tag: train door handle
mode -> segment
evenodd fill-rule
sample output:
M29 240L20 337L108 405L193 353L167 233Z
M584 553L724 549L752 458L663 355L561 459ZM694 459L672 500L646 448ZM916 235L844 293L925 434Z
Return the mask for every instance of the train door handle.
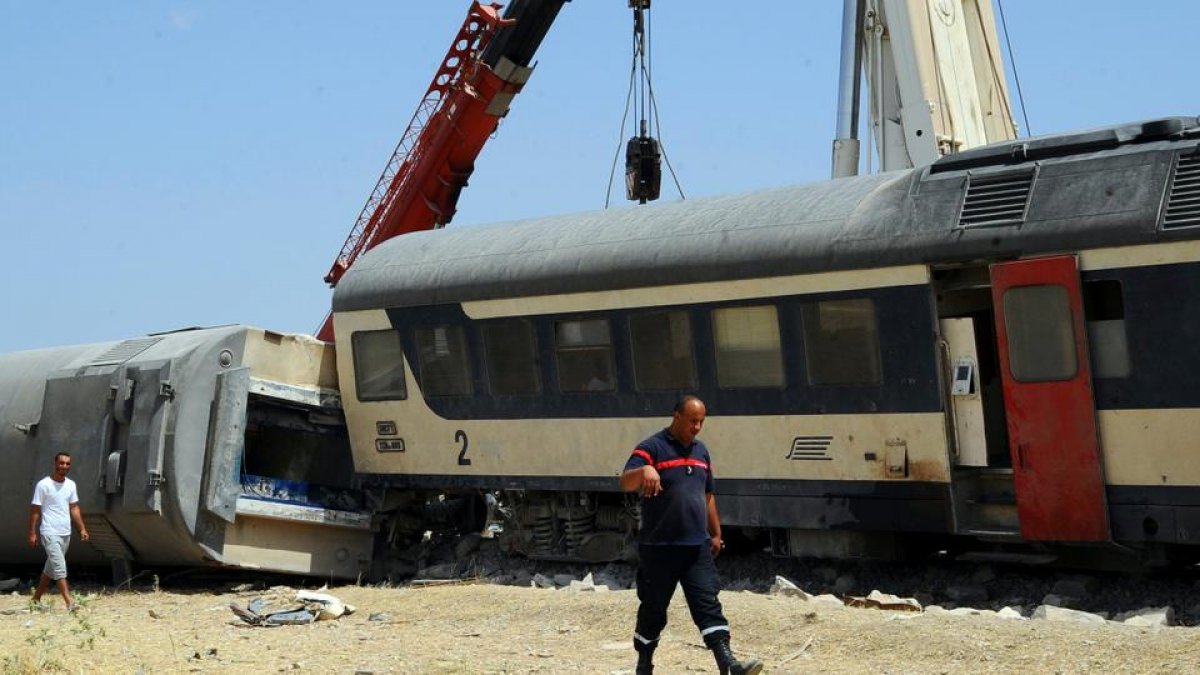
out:
M1017 456L1019 468L1023 470L1027 469L1028 467L1026 456L1026 452L1028 447L1028 443L1022 442L1018 442L1017 447Z

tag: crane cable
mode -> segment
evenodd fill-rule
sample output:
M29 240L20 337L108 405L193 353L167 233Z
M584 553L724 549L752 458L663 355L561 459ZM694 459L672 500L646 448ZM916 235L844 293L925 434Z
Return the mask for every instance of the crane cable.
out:
M681 199L686 199L676 174L662 145L653 135L662 131L652 83L649 50L649 9L651 0L628 0L634 14L632 57L629 85L619 133L619 140L612 164L606 193L605 208L610 206L612 184L631 107L636 107L640 122L637 134L626 143L627 157L626 177L627 198L644 203L657 199L661 173L658 161L660 155L665 162Z
M1012 68L1014 81L1016 85L1018 96L1025 125L1025 133L1026 137L1032 136L1032 131L1029 122L1019 76L1017 72L1016 62L1004 13L1003 4L1002 0L997 0L997 5L999 12L1006 45L1007 45L1009 56L1009 61Z

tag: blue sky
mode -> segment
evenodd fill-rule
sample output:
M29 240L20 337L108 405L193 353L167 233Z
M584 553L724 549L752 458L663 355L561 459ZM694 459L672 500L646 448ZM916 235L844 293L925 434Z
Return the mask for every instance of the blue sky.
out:
M325 2L0 2L0 251L0 296L4 313L0 352L117 339L189 326L245 323L282 331L313 332L328 309L330 293L322 280L467 10L466 0ZM825 179L834 129L841 2L659 2L652 12L653 64L665 147L689 198ZM451 227L602 208L619 130L628 77L630 18L625 0L575 0L566 6L539 53L535 74L479 160ZM1200 111L1190 60L1200 3L1007 0L1004 6L1033 133L1041 134ZM664 198L677 198L665 181Z

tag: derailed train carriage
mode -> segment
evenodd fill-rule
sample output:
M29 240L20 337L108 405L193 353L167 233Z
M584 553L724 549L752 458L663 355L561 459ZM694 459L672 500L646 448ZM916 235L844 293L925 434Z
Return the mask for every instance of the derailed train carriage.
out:
M505 547L536 557L599 560L623 556L638 522L636 502L618 492L615 477L635 442L659 429L679 393L696 393L709 404L705 440L714 448L719 506L727 529L768 536L775 551L793 555L889 555L914 544L944 547L964 542L1001 551L1132 550L1149 560L1194 558L1200 538L1200 391L1192 374L1200 371L1200 129L1196 118L1171 118L1082 133L1029 139L962 152L921 169L637 209L407 235L380 245L348 272L334 297L338 368L356 471L367 484L399 494L476 494L500 497Z
M313 339L233 326L0 356L0 460L7 471L0 503L6 513L25 513L33 483L47 472L54 452L69 451L93 543L70 551L76 561L171 565L209 564L348 578L369 571L387 545L407 545L431 528L477 529L486 523L484 504L498 499L505 548L539 558L603 560L627 556L637 524L637 501L617 491L616 474L634 443L658 429L679 393L697 393L710 404L706 440L715 448L721 513L727 527L788 555L893 555L913 546L987 545L1001 552L1132 551L1149 560L1195 559L1200 519L1200 393L1191 376L1200 362L1200 123L1194 118L1171 119L979 148L918 170L624 211L407 235L380 246L351 269L335 293L336 350ZM24 545L25 518L0 518L0 552L8 562L35 562L38 554Z
M332 347L316 339L237 326L169 333L115 342L0 355L0 466L5 467L4 490L0 492L0 552L7 563L39 562L43 553L26 546L28 506L34 483L49 473L55 453L71 452L81 507L91 535L90 545L77 544L70 549L71 562L111 563L118 579L128 575L132 565L215 565L351 579L368 570L374 540L372 510L357 490L339 400Z

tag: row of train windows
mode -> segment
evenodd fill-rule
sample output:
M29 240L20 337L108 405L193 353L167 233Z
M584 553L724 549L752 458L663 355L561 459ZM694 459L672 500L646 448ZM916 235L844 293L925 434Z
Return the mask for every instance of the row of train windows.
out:
M874 303L869 298L815 302L801 306L798 318L809 385L872 385L881 383L879 336ZM779 313L775 304L714 309L710 313L717 384L724 388L779 388L785 384ZM677 311L649 311L627 317L635 387L642 391L666 391L696 388L697 372L690 313ZM552 325L558 392L613 392L617 388L612 326L607 318L555 320ZM503 319L478 323L490 394L504 396L535 396L543 390L536 326L525 319ZM443 325L415 328L412 337L423 392L427 396L466 396L474 394L469 340L462 325ZM400 334L395 330L354 332L352 340L358 400L390 400L406 398Z

